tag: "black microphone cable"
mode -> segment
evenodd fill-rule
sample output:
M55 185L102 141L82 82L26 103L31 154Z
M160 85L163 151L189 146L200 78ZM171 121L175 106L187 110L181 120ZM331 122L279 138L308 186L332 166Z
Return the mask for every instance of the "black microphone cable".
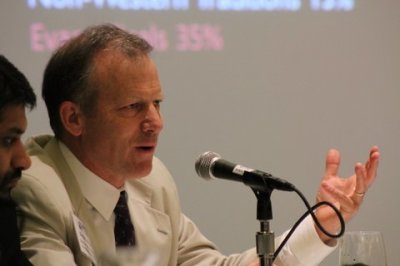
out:
M290 230L284 239L274 253L274 257L273 261L277 257L284 246L290 238L294 232L303 220L310 214L315 223L320 230L326 235L332 238L339 238L344 234L345 230L345 223L343 217L338 209L331 203L326 201L322 201L318 203L311 207L309 203L303 194L296 188L293 189L299 196L307 207L307 211L300 217ZM324 205L326 205L332 208L336 214L340 222L341 230L336 234L332 234L325 229L320 223L314 212L314 210Z

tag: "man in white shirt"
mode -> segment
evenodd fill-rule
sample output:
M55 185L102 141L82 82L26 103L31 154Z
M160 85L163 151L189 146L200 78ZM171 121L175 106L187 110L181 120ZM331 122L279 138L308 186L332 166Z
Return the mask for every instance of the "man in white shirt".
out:
M22 248L34 265L97 265L106 264L115 257L120 235L119 225L128 225L129 231L122 230L122 237L127 237L126 244L132 248L130 254L140 260L151 260L154 265L242 265L257 264L257 256L254 248L239 254L225 256L218 252L214 244L204 237L192 221L182 213L175 184L168 170L154 154L163 124L160 112L160 105L163 95L155 64L149 54L153 48L142 38L111 25L99 25L87 29L57 50L46 67L43 84L43 95L55 136L39 136L31 139L27 146L33 165L24 175L20 183L13 193L13 197L20 205L24 221L21 238ZM318 201L328 200L336 204L347 222L355 215L369 186L375 178L379 154L377 147L373 147L366 165L357 164L355 170L356 174L347 179L338 178L339 154L334 150L329 152L327 158L327 169L317 196ZM295 233L275 261L276 265L316 265L334 249L335 242L315 227L313 221L308 218ZM336 232L340 225L332 210L325 207L315 213L329 232ZM114 209L123 193L129 214L119 222L120 215Z

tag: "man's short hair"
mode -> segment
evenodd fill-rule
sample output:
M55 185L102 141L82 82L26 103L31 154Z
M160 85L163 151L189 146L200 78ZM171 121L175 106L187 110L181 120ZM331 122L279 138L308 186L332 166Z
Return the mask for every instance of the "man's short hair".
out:
M22 105L30 109L34 108L36 104L36 97L34 92L30 84L24 74L17 69L4 55L0 55L0 115L4 108L10 105Z

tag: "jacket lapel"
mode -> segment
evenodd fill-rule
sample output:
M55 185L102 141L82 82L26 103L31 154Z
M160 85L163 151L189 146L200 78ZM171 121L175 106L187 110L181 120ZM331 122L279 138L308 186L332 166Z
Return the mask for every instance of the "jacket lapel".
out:
M76 179L71 169L65 160L55 138L53 139L46 145L45 149L54 160L52 160L58 172L59 176L62 181L69 196L75 216L81 221L84 226L84 229L77 228L77 223L75 223L74 230L76 235L72 239L74 240L70 247L76 247L74 251L75 259L79 265L89 265L93 262L99 258L101 252L105 249L104 242L97 240L96 228L90 216L89 209ZM77 233L83 233L83 229L94 252L94 259L87 255L83 252L82 242L78 238ZM74 219L72 216L70 220Z
M139 260L142 264L157 265L164 265L163 262L168 262L171 251L172 233L170 217L160 209L157 203L157 199L160 198L160 191L154 190L155 188L148 185L145 178L129 180L125 186L129 194L133 196L129 198L130 204L134 208L131 212L132 219L134 224L137 244L137 254L141 254L144 256Z

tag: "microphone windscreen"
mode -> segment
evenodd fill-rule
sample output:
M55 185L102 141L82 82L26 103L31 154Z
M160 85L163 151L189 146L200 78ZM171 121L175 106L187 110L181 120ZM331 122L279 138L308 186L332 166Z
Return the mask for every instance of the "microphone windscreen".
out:
M211 151L207 151L199 156L195 163L195 169L198 175L203 178L208 180L212 178L211 168L215 160L220 159L220 155L216 153Z

